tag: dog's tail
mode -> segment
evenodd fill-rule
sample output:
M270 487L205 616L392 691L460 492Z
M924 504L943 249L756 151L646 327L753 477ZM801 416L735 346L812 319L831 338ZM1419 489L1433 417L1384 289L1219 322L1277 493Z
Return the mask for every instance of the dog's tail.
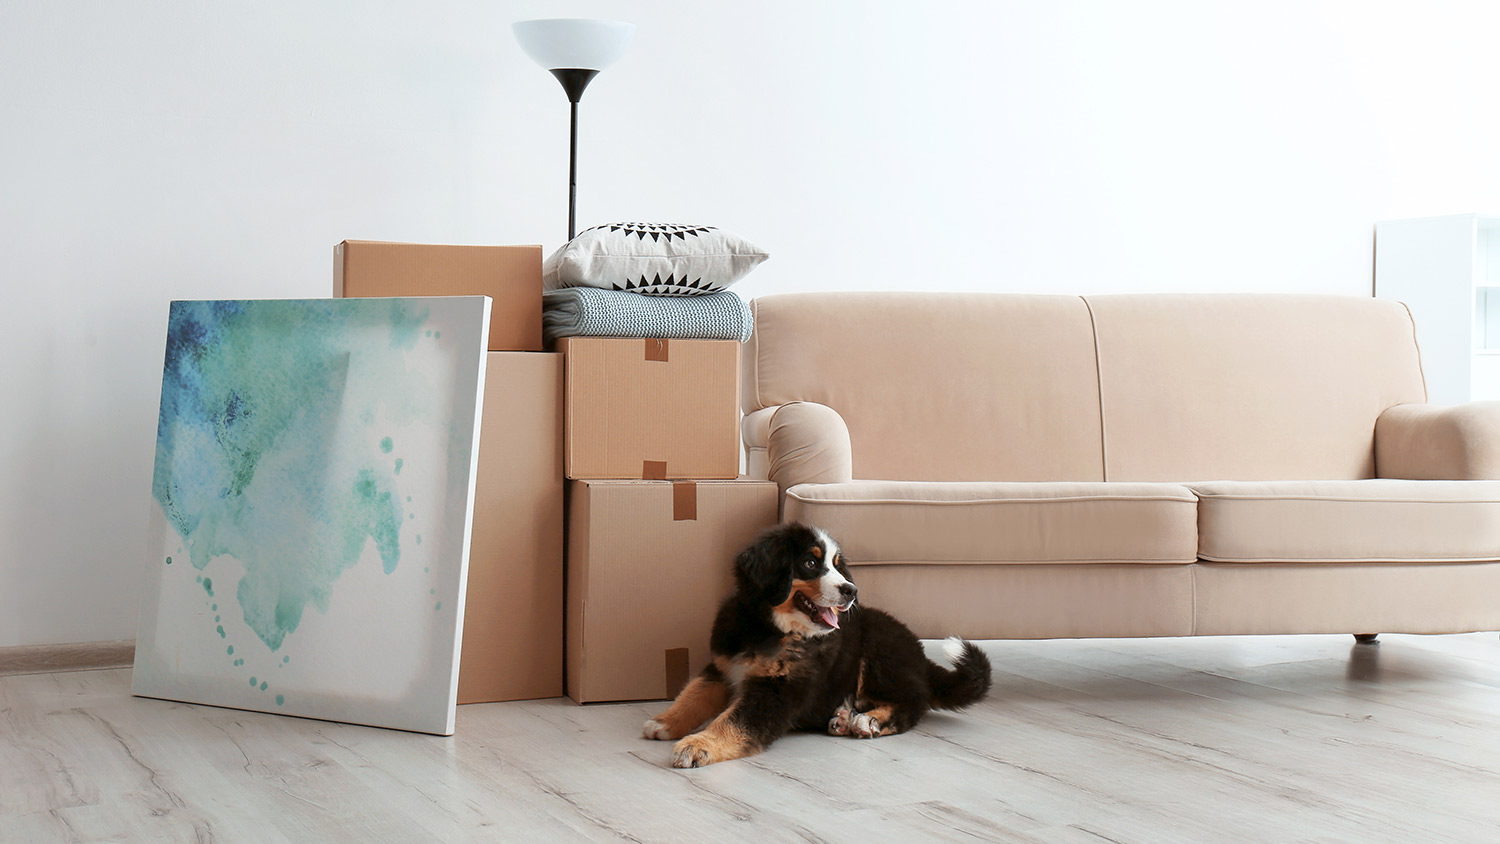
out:
M944 642L945 653L954 666L952 670L928 661L929 686L933 694L932 707L942 709L960 709L976 703L988 693L991 685L991 665L986 655L971 642L952 636Z

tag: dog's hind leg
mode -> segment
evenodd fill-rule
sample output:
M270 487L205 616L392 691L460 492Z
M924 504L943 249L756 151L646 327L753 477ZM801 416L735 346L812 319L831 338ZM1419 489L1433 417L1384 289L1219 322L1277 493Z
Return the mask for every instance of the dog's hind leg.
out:
M852 701L846 698L830 719L827 728L827 734L835 736L845 736L849 735L851 727L855 714L854 705Z
M854 714L850 721L847 735L857 738L871 738L904 732L914 726L923 715L923 709L914 706L860 701L866 708Z
M642 733L645 738L660 740L675 740L689 734L705 722L720 714L727 704L728 694L723 677L716 665L710 664L684 688L668 709L645 722Z

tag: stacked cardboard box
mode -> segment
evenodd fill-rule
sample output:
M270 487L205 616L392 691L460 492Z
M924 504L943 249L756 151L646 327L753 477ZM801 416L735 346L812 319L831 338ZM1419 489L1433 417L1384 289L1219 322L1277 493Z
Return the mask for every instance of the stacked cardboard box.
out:
M469 703L560 696L563 692L563 578L564 502L562 454L563 355L541 351L541 246L458 246L346 241L335 249L334 297L449 295L489 295L493 302L460 663L458 702Z
M732 587L732 558L743 545L777 520L778 492L773 483L739 479L739 342L731 341L597 338L566 338L554 354L541 351L541 247L447 246L346 241L335 250L335 296L489 295L493 305L459 681L459 703L557 696L565 692L579 702L669 698L709 661L708 642L715 611ZM564 476L570 501L564 518Z
M567 656L568 694L579 703L670 698L709 661L708 643L715 612L732 588L732 560L743 544L777 521L777 486L763 481L739 480L739 342L730 341L594 338L569 338L558 343L566 361L565 461L569 480Z
M778 505L775 483L732 480L672 481L617 480L579 480L570 483L568 567L567 693L578 702L660 699L675 696L690 677L708 664L711 627L719 604L733 590L732 562L737 552L760 531L776 522Z

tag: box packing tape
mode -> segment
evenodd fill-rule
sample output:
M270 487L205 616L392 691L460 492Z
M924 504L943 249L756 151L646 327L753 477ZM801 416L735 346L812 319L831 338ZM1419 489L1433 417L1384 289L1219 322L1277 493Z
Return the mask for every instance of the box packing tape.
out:
M696 482L673 482L673 521L697 520L697 499Z
M670 699L675 698L686 685L689 679L689 648L675 648L664 650L665 672L665 698Z

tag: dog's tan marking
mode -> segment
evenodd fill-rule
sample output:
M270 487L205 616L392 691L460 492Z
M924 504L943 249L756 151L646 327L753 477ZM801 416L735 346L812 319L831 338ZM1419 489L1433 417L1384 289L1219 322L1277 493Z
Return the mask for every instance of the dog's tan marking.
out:
M723 761L754 755L759 749L750 743L744 733L730 722L730 711L723 712L701 732L683 738L674 747L672 766L676 768L696 768Z
M814 581L794 580L791 589L783 602L772 609L773 616L779 629L786 633L793 634L820 633L824 630L810 620L800 611L795 608L794 597L799 591L816 605L821 595L821 586Z
M752 677L780 678L793 675L806 665L805 660L806 639L801 634L791 634L783 639L781 649L774 654L727 657L721 655L715 657L715 665L724 676L732 679L732 684L738 686L744 679Z
M822 548L818 545L814 545L811 549L811 554L817 559L822 559L824 553Z
M700 676L690 681L668 709L646 723L644 733L647 738L663 740L679 739L724 710L727 702L727 689L722 682L706 680Z
M860 738L871 738L879 736L891 735L897 731L889 724L894 714L894 707L889 704L881 704L872 708L866 709L854 716L850 726L850 734Z

